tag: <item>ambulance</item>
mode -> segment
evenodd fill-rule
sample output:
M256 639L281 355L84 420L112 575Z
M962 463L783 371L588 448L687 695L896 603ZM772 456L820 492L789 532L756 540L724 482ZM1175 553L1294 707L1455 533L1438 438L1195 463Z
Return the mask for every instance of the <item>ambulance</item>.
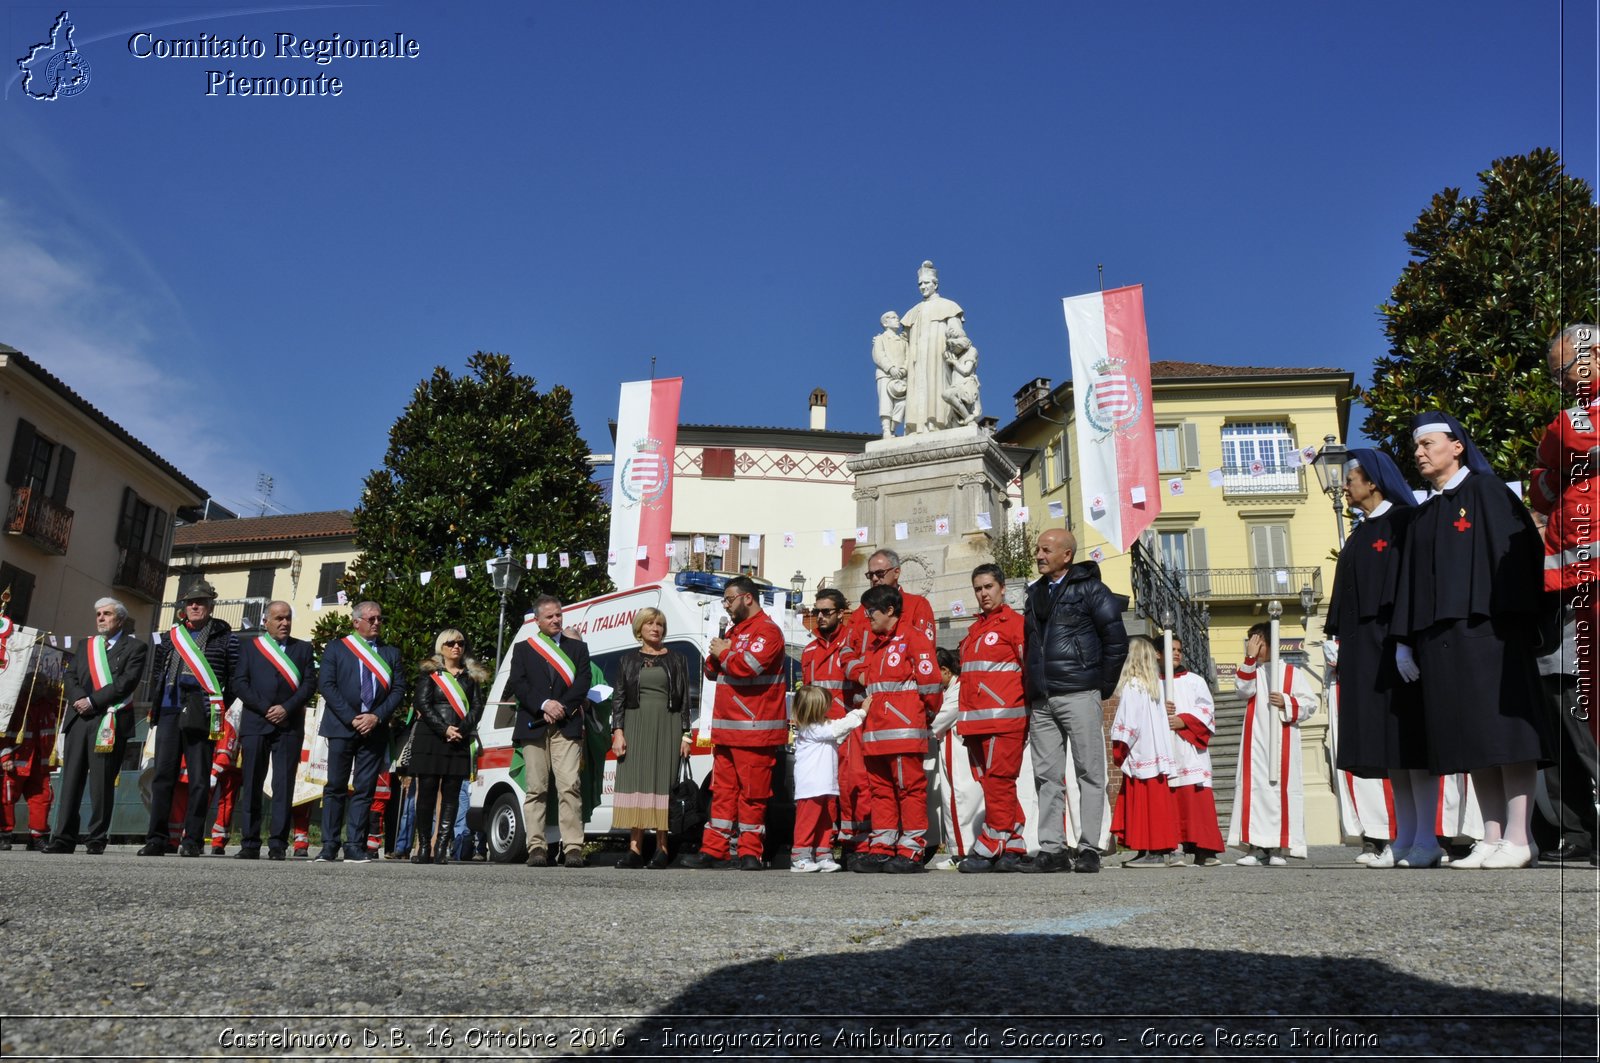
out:
M735 574L683 571L669 579L563 606L563 626L585 643L608 688L615 685L621 656L638 647L631 628L635 615L646 606L660 610L666 618L666 648L682 657L690 675L691 718L697 721L690 771L703 788L708 784L712 762L710 736L714 684L703 677L707 649L727 618L722 601L724 586ZM480 748L476 777L470 785L469 829L486 831L491 861L511 862L525 859L528 825L523 822L524 785L521 753L511 741L518 706L507 690L512 651L509 647L497 670L478 734ZM585 834L604 834L612 831L612 800L616 762L610 751L609 700L594 692L586 719L584 772L587 785L593 786L593 772L600 771L600 799L585 824ZM811 637L790 600L790 593L758 579L762 608L784 633L787 649L785 684L791 691L798 681L800 653ZM773 797L769 805L768 834L774 841L792 827L790 771L775 772ZM559 850L559 834L555 821L556 799L551 793L545 834L552 850ZM510 647L533 637L538 628L526 616Z

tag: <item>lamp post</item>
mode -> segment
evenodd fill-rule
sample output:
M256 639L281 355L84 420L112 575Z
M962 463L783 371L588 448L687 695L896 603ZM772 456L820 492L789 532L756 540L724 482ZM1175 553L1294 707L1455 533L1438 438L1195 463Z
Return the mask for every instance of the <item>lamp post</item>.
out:
M1328 434L1315 460L1315 465L1322 489L1329 497L1335 512L1338 544L1341 549L1345 540L1344 523L1344 507L1342 499L1344 472L1343 468L1347 455L1347 448L1337 441L1334 435Z
M1303 627L1309 630L1309 621L1315 610L1316 605L1320 597L1309 583L1308 583L1303 585L1299 593L1299 598L1303 614Z
M500 604L499 621L497 629L497 645L496 658L497 666L502 657L504 621L508 594L518 587L521 577L521 570L514 565L513 560L509 555L501 555L491 560L489 564L492 588L500 593Z

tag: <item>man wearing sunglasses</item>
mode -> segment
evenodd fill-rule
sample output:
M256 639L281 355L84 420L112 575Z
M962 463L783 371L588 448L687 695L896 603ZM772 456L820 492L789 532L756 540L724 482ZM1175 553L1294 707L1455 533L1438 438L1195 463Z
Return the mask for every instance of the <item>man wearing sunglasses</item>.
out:
M816 622L816 636L802 651L801 666L803 682L827 690L831 698L828 716L830 720L841 719L860 702L864 694L862 687L847 677L845 665L845 596L835 588L817 590L813 611ZM852 730L838 745L838 792L835 840L849 853L869 830L871 800L859 730Z
M885 548L877 551L869 558L866 573L870 587L888 587L899 591L903 602L900 623L919 632L931 643L935 641L936 633L933 610L927 598L900 588L901 560L896 551ZM864 605L859 605L849 618L845 638L853 653L861 655L872 632L870 618Z
M683 855L678 867L762 871L766 812L778 756L789 739L783 667L785 652L783 632L762 610L756 583L742 575L727 581L722 602L733 627L709 643L704 675L716 683L711 732L714 749L714 779L713 798L699 853Z

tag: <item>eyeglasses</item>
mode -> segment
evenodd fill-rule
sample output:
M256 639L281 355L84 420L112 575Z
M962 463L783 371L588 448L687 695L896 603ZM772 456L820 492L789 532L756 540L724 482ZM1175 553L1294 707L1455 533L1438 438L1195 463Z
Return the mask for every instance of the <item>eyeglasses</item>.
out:
M736 603L742 598L748 596L747 592L745 593L737 593L731 596L726 595L721 599L725 605L730 605Z
M814 615L821 617L830 617L838 614L842 611L837 608L821 609L823 608L817 608L813 610Z
M876 570L869 569L866 574L869 580L879 580L884 579L892 572L897 571L897 568L885 568Z
M441 643L442 647L461 647L465 645L464 640L451 640Z
M356 618L355 622L360 623L364 622L371 624L381 623L384 618L380 615L372 615L362 618Z

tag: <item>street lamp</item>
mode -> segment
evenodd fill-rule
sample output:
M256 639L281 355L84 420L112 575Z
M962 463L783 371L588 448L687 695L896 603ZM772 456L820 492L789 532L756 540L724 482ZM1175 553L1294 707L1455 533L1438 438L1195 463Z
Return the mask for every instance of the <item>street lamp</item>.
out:
M1309 621L1315 610L1316 605L1320 597L1309 583L1308 583L1303 585L1299 593L1300 602L1303 613L1303 626L1309 629Z
M1334 435L1328 434L1314 462L1323 491L1328 495L1335 511L1338 544L1341 549L1345 538L1343 518L1344 508L1342 497L1344 466L1348 453L1346 447L1337 441Z
M499 623L497 629L497 644L496 661L501 660L503 648L503 634L507 597L509 593L517 589L521 578L521 569L515 566L510 555L502 555L490 560L489 565L492 588L500 593L500 606Z

